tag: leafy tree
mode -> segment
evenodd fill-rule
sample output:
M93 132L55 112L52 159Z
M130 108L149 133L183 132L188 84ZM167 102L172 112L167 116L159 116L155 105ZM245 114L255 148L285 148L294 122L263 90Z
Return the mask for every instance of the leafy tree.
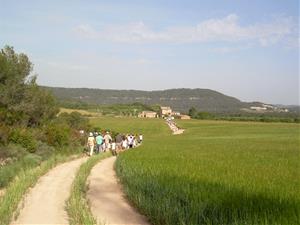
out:
M12 47L6 46L0 51L0 121L8 125L15 125L15 124L27 126L37 126L54 117L58 111L54 98L49 93L44 90L40 89L36 83L36 76L30 76L33 67L27 56L23 53L17 54Z
M71 128L79 130L81 129L86 130L89 128L89 124L88 119L84 117L78 112L71 112L70 114L68 113L61 113L58 118L58 120L62 122L66 122Z
M189 110L189 114L188 112L189 116L191 116L191 118L196 118L197 116L197 111L195 107L191 107Z
M71 130L69 126L65 124L53 122L49 124L45 128L46 141L48 145L53 146L57 148L60 148L66 146L70 144L71 134Z
M213 119L214 117L214 115L208 112L198 112L197 115L197 119Z

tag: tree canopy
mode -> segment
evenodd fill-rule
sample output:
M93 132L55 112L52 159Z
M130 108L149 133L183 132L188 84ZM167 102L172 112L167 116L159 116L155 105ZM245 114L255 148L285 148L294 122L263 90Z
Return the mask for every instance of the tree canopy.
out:
M36 83L36 76L31 76L33 65L25 54L21 53L19 54L14 51L13 47L5 46L0 53L0 119L4 124L13 125L15 124L27 126L37 126L54 117L58 111L54 97L48 92L40 88Z

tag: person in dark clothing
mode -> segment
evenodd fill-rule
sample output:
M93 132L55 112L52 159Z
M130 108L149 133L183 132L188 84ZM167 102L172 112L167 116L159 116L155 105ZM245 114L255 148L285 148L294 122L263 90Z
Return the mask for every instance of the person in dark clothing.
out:
M119 133L116 135L116 151L118 152L122 149L123 135Z

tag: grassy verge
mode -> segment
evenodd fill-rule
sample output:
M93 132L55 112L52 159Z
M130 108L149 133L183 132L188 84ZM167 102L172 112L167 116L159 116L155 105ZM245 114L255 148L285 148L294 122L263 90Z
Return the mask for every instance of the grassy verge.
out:
M33 168L37 166L41 163L41 160L37 157L36 157L32 154L28 154L27 156L22 159L19 160L11 163L0 168L0 188L6 188L9 184L15 177L21 171L25 169L25 170Z
M80 168L72 185L71 195L67 202L67 211L69 215L69 221L71 225L84 224L97 224L96 220L93 217L85 197L87 189L86 182L87 178L90 173L92 168L101 160L110 156L112 154L109 152L107 153L101 154L91 157L86 163L82 164Z
M9 224L15 211L17 210L19 203L29 187L33 186L41 176L48 172L52 168L58 164L67 161L73 157L66 155L55 155L48 159L48 160L41 163L40 166L26 170L21 171L15 179L8 185L6 190L5 195L0 198L0 217L1 219L0 224L2 225Z

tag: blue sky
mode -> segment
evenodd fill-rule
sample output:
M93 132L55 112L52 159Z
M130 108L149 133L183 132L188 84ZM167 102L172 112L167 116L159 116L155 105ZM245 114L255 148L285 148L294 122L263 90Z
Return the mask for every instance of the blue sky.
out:
M153 90L184 87L191 88L206 88L213 89L246 101L262 101L270 103L299 104L299 4L297 0L262 0L247 1L243 0L205 1L186 0L120 1L29 1L0 0L0 46L13 45L16 51L27 53L34 65L34 73L38 73L38 83L49 86Z

